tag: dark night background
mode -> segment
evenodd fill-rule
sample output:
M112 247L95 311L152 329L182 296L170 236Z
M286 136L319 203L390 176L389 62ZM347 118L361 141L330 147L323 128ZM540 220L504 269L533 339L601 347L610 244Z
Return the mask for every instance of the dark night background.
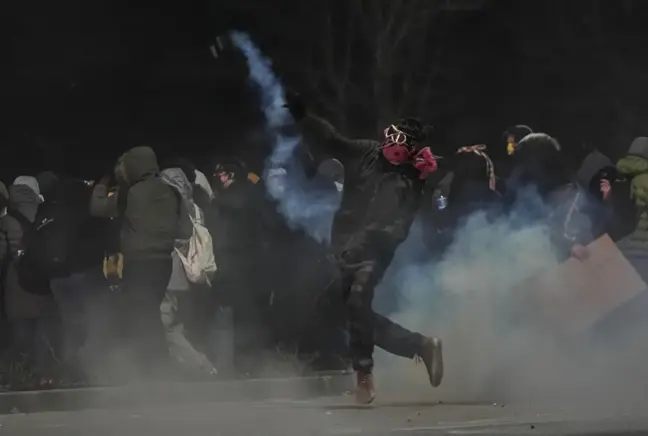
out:
M634 136L646 133L642 126L648 110L642 103L648 80L645 19L648 15L648 2L627 0L591 1L535 0L303 0L170 0L150 1L99 0L3 1L0 22L6 45L0 75L3 121L0 136L2 147L2 180L48 168L87 178L98 178L122 151L135 144L151 144L161 155L184 154L206 167L218 154L240 154L258 167L266 150L255 134L258 124L253 95L247 90L245 65L234 52L215 60L208 49L213 37L234 27L250 32L270 58L288 86L300 90L312 105L347 132L357 135L375 135L386 121L397 115L418 115L436 126L433 147L445 150L477 141L490 143L494 154L504 153L498 137L508 124L523 123L557 136L574 160L578 158L584 143L594 145L615 158L625 151Z

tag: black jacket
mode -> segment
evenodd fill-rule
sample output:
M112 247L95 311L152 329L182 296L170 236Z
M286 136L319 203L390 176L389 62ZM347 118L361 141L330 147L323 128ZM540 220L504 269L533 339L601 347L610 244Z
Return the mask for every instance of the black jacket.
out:
M360 252L382 257L384 262L388 264L391 260L398 245L407 238L412 223L421 203L425 181L420 179L418 170L410 166L394 166L384 158L378 141L363 139L353 140L344 137L328 122L309 113L300 123L309 147L317 149L316 158L325 156L337 158L345 167L344 190L340 207L334 219L332 235L332 244L335 252Z

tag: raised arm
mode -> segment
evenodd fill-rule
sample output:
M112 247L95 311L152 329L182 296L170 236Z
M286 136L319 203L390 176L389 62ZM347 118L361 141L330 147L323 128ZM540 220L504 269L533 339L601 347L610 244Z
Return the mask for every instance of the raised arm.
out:
M351 139L344 136L328 121L315 115L307 110L305 104L302 99L298 94L288 94L286 97L286 105L297 122L297 125L307 141L310 148L316 148L316 155L326 155L342 161L359 157L368 151L380 147L380 142L368 139Z

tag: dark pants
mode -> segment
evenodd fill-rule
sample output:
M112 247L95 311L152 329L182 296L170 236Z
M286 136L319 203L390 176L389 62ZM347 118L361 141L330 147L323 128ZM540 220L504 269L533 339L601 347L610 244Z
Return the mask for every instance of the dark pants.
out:
M420 353L423 336L408 330L381 315L374 312L372 306L375 288L380 282L386 269L386 265L378 260L367 260L357 261L350 256L344 256L341 268L343 290L347 311L350 340L350 350L354 371L372 372L373 364L373 353L375 345L392 354L407 358L411 358ZM362 257L369 258L369 256L355 255L356 259Z
M88 308L88 302L93 296L85 273L74 273L68 277L52 279L50 283L51 290L60 310L63 329L62 348L63 359L67 363L73 362L78 356L79 351L84 344L89 327Z
M128 336L136 363L144 374L150 374L156 368L156 364L165 364L169 356L164 327L161 319L160 306L166 292L172 269L172 261L170 255L168 259L125 260L123 272L123 295L124 327Z

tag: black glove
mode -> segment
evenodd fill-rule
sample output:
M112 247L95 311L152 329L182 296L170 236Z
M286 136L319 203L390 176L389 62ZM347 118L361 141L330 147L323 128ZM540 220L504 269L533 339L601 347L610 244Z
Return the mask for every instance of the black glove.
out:
M306 105L303 99L299 93L292 91L286 92L285 100L286 102L284 106L288 109L296 121L299 121L306 117L307 110Z

